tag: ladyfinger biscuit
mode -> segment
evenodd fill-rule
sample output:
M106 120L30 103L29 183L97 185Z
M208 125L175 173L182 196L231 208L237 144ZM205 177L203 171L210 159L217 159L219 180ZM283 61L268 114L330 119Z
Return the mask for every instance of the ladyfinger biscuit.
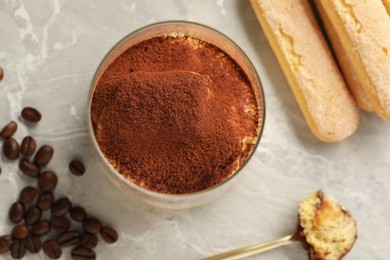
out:
M378 115L387 121L390 121L390 23L390 19L382 0L372 0L368 1L354 0L328 0L326 1L316 0L317 5L329 19L338 35L346 53L350 60L353 67L366 94Z
M327 142L336 142L345 139L355 131L359 122L359 113L355 102L348 90L317 23L307 0L251 0L252 6L270 44L277 58L310 128L314 135L321 140Z
M359 106L363 109L367 111L373 111L373 107L366 94L364 90L352 65L352 62L348 56L340 39L335 29L324 11L321 7L321 5L317 5L317 9L319 12L327 34L331 44L337 60L340 67L345 80L347 84Z

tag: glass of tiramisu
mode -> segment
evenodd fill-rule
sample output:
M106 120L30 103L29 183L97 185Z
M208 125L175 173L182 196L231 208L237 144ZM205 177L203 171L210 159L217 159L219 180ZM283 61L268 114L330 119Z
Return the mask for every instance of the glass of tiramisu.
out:
M264 123L264 98L260 81L250 61L240 48L224 35L206 26L189 22L177 22L173 21L154 24L140 29L128 35L112 48L100 64L92 81L89 99L88 124L92 141L98 160L107 176L122 190L134 198L153 205L168 208L183 208L199 205L218 197L230 185L252 155L260 139Z

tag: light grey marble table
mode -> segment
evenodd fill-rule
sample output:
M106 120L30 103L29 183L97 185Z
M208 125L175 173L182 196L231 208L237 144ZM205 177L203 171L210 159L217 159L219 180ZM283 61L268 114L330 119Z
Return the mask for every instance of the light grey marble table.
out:
M293 233L297 223L297 210L299 202L320 187L348 208L357 221L359 237L352 251L345 259L364 260L389 259L390 239L390 124L382 121L374 114L361 112L361 123L358 130L349 140L336 144L325 144L316 140L310 132L252 10L248 1L240 0L197 1L183 0L134 1L117 0L113 1L97 0L82 1L70 0L0 0L0 64L5 70L4 80L0 82L0 126L14 118L19 121L18 140L28 134L35 136L40 144L47 143L55 147L55 155L50 165L58 174L60 183L56 196L66 195L108 224L119 230L120 240L114 245L99 244L96 250L99 259L196 259L231 249L277 238ZM261 77L265 92L267 114L265 130L259 147L244 173L226 195L211 203L197 208L177 211L168 211L137 204L123 196L103 175L96 163L86 128L87 97L91 78L100 61L109 49L125 35L142 26L163 20L188 20L206 24L226 34L247 53ZM3 157L1 161L2 171L0 178L0 234L11 232L7 216L10 204L17 198L19 190L30 181L19 172L17 166ZM306 259L306 253L298 243L252 258L257 259ZM23 106L34 106L43 112L43 120L35 127L26 127L20 120L19 115ZM67 164L75 156L79 156L89 169L83 177L69 175ZM47 259L41 252L35 256L29 255L24 259ZM65 248L63 259L70 259L69 250ZM0 259L11 259L7 255Z

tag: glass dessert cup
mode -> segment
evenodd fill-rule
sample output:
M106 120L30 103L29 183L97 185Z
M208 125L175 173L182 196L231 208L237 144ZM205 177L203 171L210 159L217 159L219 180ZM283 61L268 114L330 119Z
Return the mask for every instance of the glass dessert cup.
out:
M171 21L153 24L142 28L126 36L110 50L100 64L92 80L90 90L88 104L88 130L99 166L109 179L117 187L132 198L139 201L158 207L174 209L187 208L204 204L213 200L221 195L233 184L235 179L242 173L242 170L258 146L264 126L265 110L264 95L260 80L253 66L247 57L239 47L224 35L206 26L196 23L180 21ZM95 135L91 115L91 111L93 95L100 78L112 62L116 60L124 51L137 44L151 38L165 35L187 36L199 39L217 47L223 51L235 61L246 75L252 87L257 106L259 116L257 133L255 142L247 157L230 176L218 184L203 190L197 192L182 194L168 194L152 191L139 186L126 178L113 167L100 148Z

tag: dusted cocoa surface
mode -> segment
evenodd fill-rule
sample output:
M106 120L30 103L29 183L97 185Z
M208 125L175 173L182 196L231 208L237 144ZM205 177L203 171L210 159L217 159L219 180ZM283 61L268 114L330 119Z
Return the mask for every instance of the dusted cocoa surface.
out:
M259 127L259 113L254 93L245 75L237 64L223 52L214 46L194 38L169 36L153 38L140 43L127 50L112 63L99 81L94 93L92 105L92 118L96 137L102 151L114 167L123 175L138 185L151 190L163 193L181 194L199 191L217 184L228 178L247 157L253 147Z

